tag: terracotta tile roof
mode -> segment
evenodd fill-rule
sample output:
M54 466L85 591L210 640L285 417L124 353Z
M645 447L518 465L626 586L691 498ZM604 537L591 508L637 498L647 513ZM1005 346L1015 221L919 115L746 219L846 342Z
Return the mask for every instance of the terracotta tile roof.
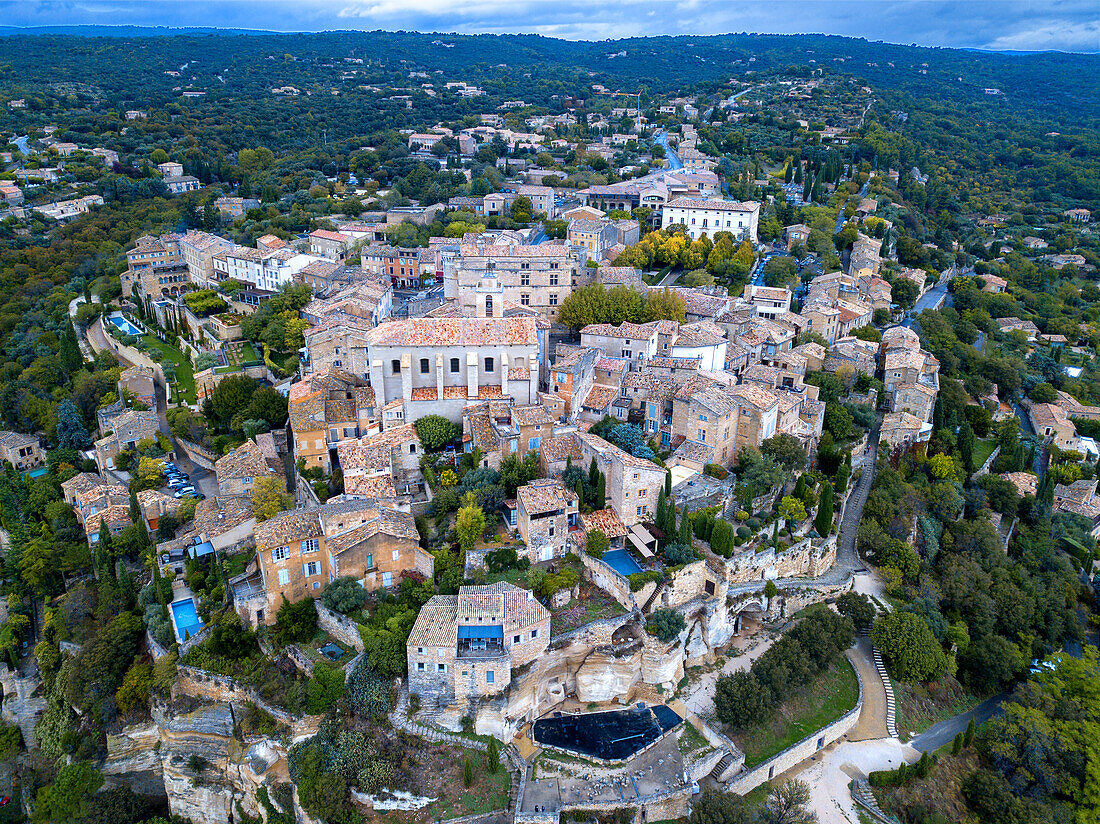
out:
M1074 429L1073 425L1061 407L1054 404L1042 403L1033 403L1030 408L1030 417L1037 427L1044 426L1059 426Z
M673 458L704 464L712 462L714 455L714 450L713 446L706 445L693 440L686 440L673 452Z
M565 461L567 457L571 457L575 460L580 460L581 452L578 442L571 433L548 438L543 440L539 451L541 459L547 463L553 463Z
M598 357L595 363L595 368L605 371L624 373L629 365L628 359L605 357Z
M106 486L107 482L100 475L92 473L82 472L61 483L60 485L66 498L70 496L77 496L97 486Z
M617 326L610 324L591 324L581 329L582 341L584 335L589 335L621 339L640 340L649 340L657 334L657 330L654 324L646 324L640 325L627 322Z
M735 386L733 391L739 400L745 404L750 405L761 411L765 411L778 404L778 399L774 393L756 384L749 383Z
M582 404L583 408L599 411L606 409L619 395L619 390L613 387L604 386L599 384L594 384Z
M534 246L514 245L516 246L488 244L464 243L460 247L460 254L463 259L485 257L491 257L495 259L520 258L565 258L571 256L571 251L568 246L562 244L544 243Z
M532 405L533 406L520 406L512 407L510 411L512 420L515 424L520 426L541 425L553 425L555 420L544 407Z
M250 439L245 441L242 445L220 459L215 464L215 470L219 484L226 480L245 477L262 477L269 473L269 467L266 458L255 441Z
M85 532L93 532L97 530L101 523L105 522L111 528L121 525L127 525L131 523L128 504L116 504L87 517L84 522Z
M1015 472L1004 473L1000 477L1008 481L1014 485L1021 496L1031 495L1036 496L1038 480L1037 476L1031 473L1019 471Z
M344 486L345 495L367 497L375 499L396 500L397 495L392 476L388 474L371 476L361 475L345 475Z
M420 537L415 524L415 519L413 515L384 506L377 506L372 510L368 510L366 514L368 521L326 539L326 545L330 552L335 556L376 535L383 534L417 545Z
M206 535L211 538L226 532L255 517L253 512L251 498L246 496L217 496L199 501L196 507L193 524L196 532Z
M581 513L579 517L583 530L587 532L597 529L604 533L609 538L624 537L629 531L612 509L604 509L587 513Z
M538 341L536 322L531 318L422 318L387 322L369 331L365 337L368 346L460 346L473 347L489 345L536 345Z
M348 243L351 239L349 236L326 230L316 230L310 233L311 238L315 237L321 239L344 243Z
M319 517L316 510L301 510L280 513L265 521L257 523L255 529L255 538L257 549L268 549L311 538L317 538L323 535Z
M542 479L517 488L517 501L530 516L556 510L577 507L577 496L574 491L566 489L558 480Z
M720 345L726 341L726 337L724 331L712 323L705 321L693 324L681 325L673 346L699 347Z
M648 361L648 365L653 368L679 369L696 370L700 368L702 361L702 356L694 358L680 357L673 358L669 357L663 357L653 358Z
M437 595L431 598L421 608L416 621L407 641L407 648L425 647L438 647L453 648L457 646L457 620L459 595Z

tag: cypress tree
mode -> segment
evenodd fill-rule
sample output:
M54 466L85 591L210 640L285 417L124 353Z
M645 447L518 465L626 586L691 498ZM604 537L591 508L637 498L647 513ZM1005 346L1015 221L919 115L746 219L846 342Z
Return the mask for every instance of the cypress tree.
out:
M599 509L603 509L606 504L606 481L604 473L600 472L598 478L596 488L594 508Z
M594 488L598 485L599 469L594 455L590 464L588 475L588 482L590 487Z
M966 472L971 475L975 470L973 455L975 444L975 438L973 430L968 423L964 423L960 426L957 443Z
M498 772L500 764L499 759L500 754L499 745L495 738L490 737L486 757L486 765L489 773L494 774Z
M975 733L975 726L973 718L971 718L968 723L963 739L963 746L968 748L971 744Z
M963 747L963 740L964 736L962 732L959 732L955 737L952 744L952 755L956 756L960 754Z
M678 536L678 543L684 546L690 547L693 545L692 540L692 531L690 514L686 511L682 512Z
M473 769L468 756L465 760L463 770L463 779L465 787L469 788L473 784L474 780Z
M666 499L671 500L672 494L672 480L670 471L666 470L666 476L665 483L664 492Z
M583 509L585 506L584 484L582 479L578 478L575 485L575 490L578 497L578 507Z
M822 482L822 488L816 517L814 522L814 526L820 536L824 538L828 536L831 530L834 514L834 498L832 485L826 480Z
M663 486L659 493L659 495L655 515L655 524L663 530L663 526L665 522L666 514L666 498Z

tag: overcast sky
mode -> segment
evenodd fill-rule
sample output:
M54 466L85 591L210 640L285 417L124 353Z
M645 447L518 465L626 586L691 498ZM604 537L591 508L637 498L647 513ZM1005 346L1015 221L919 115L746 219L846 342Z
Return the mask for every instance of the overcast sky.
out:
M290 31L376 29L479 33L534 33L571 39L597 40L634 36L740 32L837 34L905 44L998 49L1100 52L1100 0L794 0L687 0L680 2L649 0L619 0L610 3L587 0L185 0L22 0L0 0L0 24L20 26L71 24L127 24L147 26L203 26Z

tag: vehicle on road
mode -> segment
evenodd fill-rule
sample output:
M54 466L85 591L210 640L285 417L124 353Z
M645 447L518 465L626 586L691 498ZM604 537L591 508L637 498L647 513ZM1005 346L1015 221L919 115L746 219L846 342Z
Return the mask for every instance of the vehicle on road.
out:
M192 496L197 497L198 492L193 486L186 486L179 489L174 493L174 498L179 499L186 496Z

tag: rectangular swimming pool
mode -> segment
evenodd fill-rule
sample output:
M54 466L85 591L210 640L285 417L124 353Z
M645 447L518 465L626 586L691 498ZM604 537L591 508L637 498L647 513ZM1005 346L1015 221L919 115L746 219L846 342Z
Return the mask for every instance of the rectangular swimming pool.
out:
M542 745L576 752L603 760L623 760L629 758L681 723L682 719L676 712L664 705L646 706L640 705L626 709L575 715L556 713L551 717L537 720L533 726L533 740Z
M642 569L630 553L630 552L624 549L618 549L607 552L603 557L603 561L625 577L642 571Z
M145 333L124 317L118 316L109 317L109 321L121 331L128 335L139 337Z
M171 610L176 629L177 638L181 643L196 634L204 625L197 614L193 598L171 603Z

